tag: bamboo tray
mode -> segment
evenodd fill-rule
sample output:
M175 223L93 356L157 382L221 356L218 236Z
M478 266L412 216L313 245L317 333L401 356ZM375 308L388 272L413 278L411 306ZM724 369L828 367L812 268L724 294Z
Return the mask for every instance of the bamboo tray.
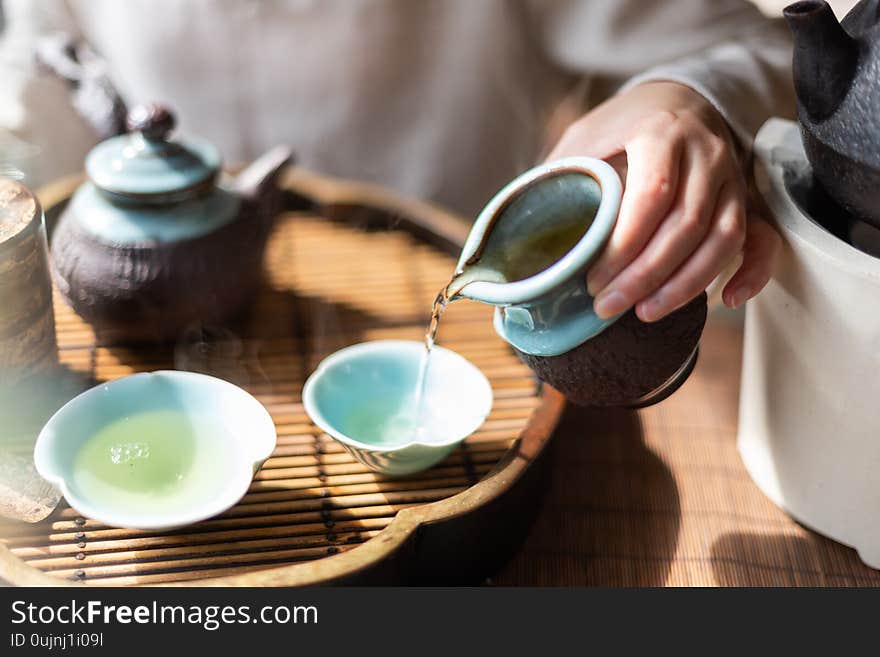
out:
M388 338L421 339L435 292L447 280L469 227L464 221L428 204L398 198L382 188L326 178L297 169L287 174L288 210L279 219L267 251L264 288L246 318L217 332L202 362L186 348L139 349L96 343L92 331L57 297L55 303L61 366L93 383L140 371L190 365L194 359L206 370L244 386L268 408L278 428L278 445L241 502L223 515L173 532L146 532L112 528L80 516L63 502L51 517L36 525L0 520L0 578L19 585L217 585L276 586L342 583L471 583L496 569L522 538L531 520L546 474L545 449L565 403L553 388L537 386L530 372L492 330L490 309L468 301L454 304L444 317L439 342L463 354L483 370L491 381L496 402L486 423L443 463L415 477L392 479L370 472L308 421L299 398L302 383L322 357L343 346L365 340ZM80 180L72 178L44 189L40 195L50 225Z

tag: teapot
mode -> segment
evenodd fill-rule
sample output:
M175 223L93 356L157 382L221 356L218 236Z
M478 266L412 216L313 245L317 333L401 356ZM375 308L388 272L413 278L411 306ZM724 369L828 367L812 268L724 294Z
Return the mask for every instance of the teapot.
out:
M839 24L829 4L821 0L804 0L785 7L784 14L794 36L793 72L802 140L816 181L838 205L859 219L880 228L880 0L861 0Z
M699 341L707 314L706 292L658 322L644 323L630 310L611 318L601 319L593 310L593 300L586 287L586 272L610 238L620 205L622 186L616 171L604 161L585 157L571 157L539 165L513 180L490 200L480 213L466 241L454 277L445 292L446 299L467 298L496 306L493 320L496 332L508 342L539 379L553 386L574 403L591 406L648 406L666 398L681 386L695 366Z
M196 323L220 324L242 309L260 281L263 251L283 196L276 180L291 158L289 149L279 146L259 158L233 179L220 179L221 161L217 148L200 138L171 139L176 119L169 109L155 104L134 108L127 117L128 133L105 140L90 151L85 162L88 179L75 192L60 217L51 239L52 275L61 294L79 315L91 324L102 341L161 341L173 339Z

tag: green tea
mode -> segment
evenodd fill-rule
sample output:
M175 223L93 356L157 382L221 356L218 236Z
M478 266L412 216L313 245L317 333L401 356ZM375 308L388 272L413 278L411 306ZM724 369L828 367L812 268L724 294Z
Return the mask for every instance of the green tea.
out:
M556 225L531 232L509 242L504 248L497 247L488 249L480 258L467 265L453 277L446 289L447 298L452 298L468 283L478 281L505 283L520 281L544 271L572 250L584 235L589 227L588 223L578 222L565 225ZM487 240L492 240L491 234Z
M395 399L377 399L353 409L346 417L341 429L344 434L361 442L380 447L386 447L406 443L413 439L416 429L416 413Z
M448 419L443 413L443 409L439 409L426 398L419 400L415 394L405 394L401 397L392 397L378 398L363 402L351 410L345 418L340 428L344 434L356 440L373 446L386 448L405 444L415 440L423 443L442 442L447 435L444 429ZM424 385L424 381L417 381L418 386Z
M524 239L511 242L510 247L502 252L503 264L499 267L508 281L515 282L535 275L545 270L574 248L586 232L588 225L581 222L569 225L536 232Z
M100 501L102 507L112 511L145 513L190 509L209 501L223 486L237 459L236 445L220 422L208 416L193 417L179 410L162 409L125 416L106 425L85 441L74 456L73 486L82 498Z

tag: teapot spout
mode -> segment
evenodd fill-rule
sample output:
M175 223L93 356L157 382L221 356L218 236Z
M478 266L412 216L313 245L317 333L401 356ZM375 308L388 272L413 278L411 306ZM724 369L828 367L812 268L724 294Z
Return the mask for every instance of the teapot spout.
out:
M837 20L830 6L823 0L803 0L792 4L785 8L783 14L794 36L793 63L793 73L795 89L800 107L811 121L820 121L832 115L851 87L858 61L858 45Z
M259 157L237 176L234 183L235 190L250 201L259 201L264 197L273 195L277 187L277 181L280 174L288 164L293 161L293 154L287 146L277 146Z

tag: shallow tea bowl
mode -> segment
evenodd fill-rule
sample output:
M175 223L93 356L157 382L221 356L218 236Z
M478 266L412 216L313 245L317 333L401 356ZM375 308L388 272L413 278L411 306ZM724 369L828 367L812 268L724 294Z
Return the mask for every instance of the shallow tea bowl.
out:
M276 430L271 416L254 397L231 383L208 375L179 371L160 371L130 375L99 385L75 397L53 415L40 432L34 450L35 466L42 477L59 488L70 505L83 515L111 526L135 529L158 530L183 526L215 516L236 504L248 490L254 475L276 447ZM152 433L137 423L139 418L158 416L173 418L173 424L154 422ZM120 487L120 477L142 477L136 487ZM120 427L106 444L98 437L109 427ZM96 457L87 461L82 458L85 453ZM127 466L135 470L118 470Z
M457 353L437 346L432 349L422 407L423 430L417 432L411 424L416 405L416 389L425 348L424 342L383 340L357 344L343 349L325 358L306 382L303 391L303 401L306 412L316 425L346 448L356 459L373 470L390 475L406 475L427 469L442 460L469 435L481 426L491 409L493 397L490 383L479 369Z

